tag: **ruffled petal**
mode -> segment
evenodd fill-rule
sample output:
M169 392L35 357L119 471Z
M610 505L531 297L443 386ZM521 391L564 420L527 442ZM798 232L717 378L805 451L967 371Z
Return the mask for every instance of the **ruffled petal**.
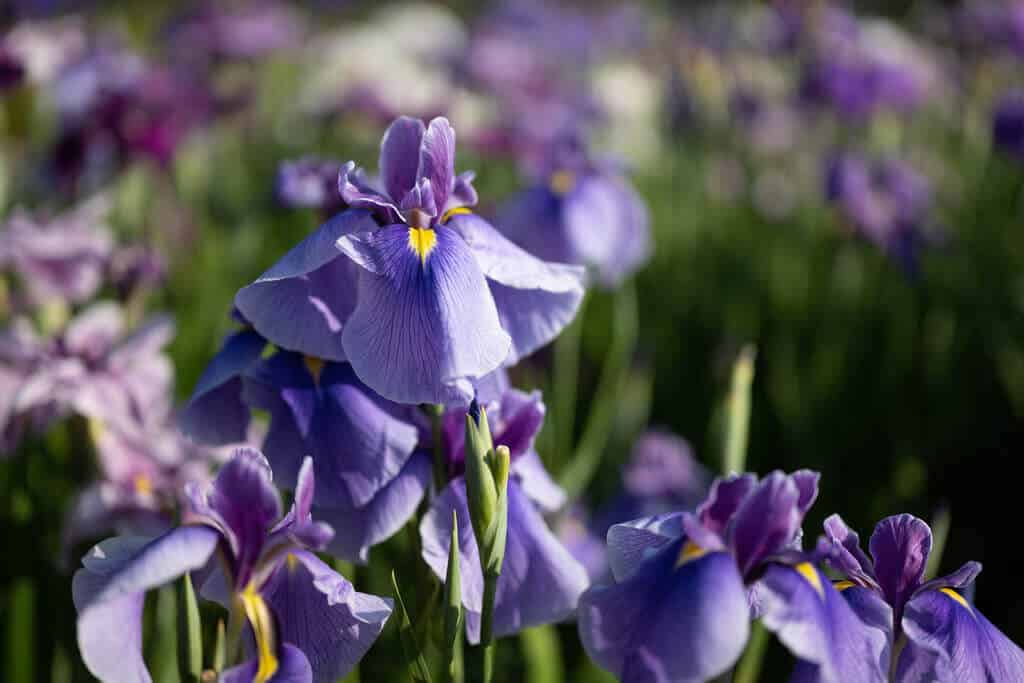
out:
M874 562L875 575L887 602L895 608L898 615L913 592L921 585L932 542L931 530L925 522L909 514L902 514L883 519L876 527L870 539L869 546Z
M674 512L613 525L608 531L607 538L609 564L616 581L620 582L624 581L645 563L652 556L660 550L683 536L682 513Z
M364 237L369 241L376 268L360 272L358 303L342 334L345 353L360 379L383 397L403 404L467 402L472 396L471 382L495 370L509 356L510 339L499 323L498 313L483 276L468 247L455 232L442 228L434 232L436 242L419 254L411 245L410 227L395 224Z
M698 508L696 513L703 525L709 530L724 536L728 522L757 485L757 480L755 476L750 474L734 474L726 477L717 479L713 482L707 498Z
M799 531L803 516L800 508L801 492L793 478L779 472L773 472L764 478L738 508L729 526L729 539L734 550L741 572L746 576L762 561L790 544Z
M838 514L833 514L825 520L824 525L826 539L831 543L831 554L829 558L830 563L841 572L864 586L877 586L874 576L874 569L871 561L860 547L859 536L856 532L849 528Z
M246 438L250 417L249 409L242 401L242 373L258 360L266 344L266 340L253 330L243 330L229 336L201 376L191 398L184 408L179 419L183 432L195 440L212 445L220 445L243 442Z
M371 547L388 539L402 528L414 514L430 484L432 463L429 455L423 452L413 454L400 472L370 500L364 506L356 506L350 501L333 500L330 508L316 508L316 516L332 525L337 532L327 548L328 553L346 560L363 563L368 561Z
M374 229L376 225L367 211L351 208L328 221L295 247L253 283L241 289L235 297L235 305L257 331L273 343L283 348L330 360L345 360L339 332L356 304L356 269L341 255L336 246L337 239L350 233Z
M314 683L333 683L351 671L376 640L392 611L391 601L357 592L348 581L311 553L299 551L293 553L271 578L263 590L263 595L277 618L281 640L298 648L304 653L312 669Z
M505 363L510 365L551 341L573 320L581 302L584 292L584 271L579 267L542 261L532 256L509 241L484 220L476 215L456 215L449 220L448 225L461 234L488 280L503 327L512 338L512 351Z
M823 683L887 683L889 667L889 642L891 635L891 612L882 600L876 597L877 618L870 623L861 620L821 571L808 562L795 566L771 565L756 585L758 602L763 622L801 663L800 668L814 670L813 678L805 671L801 680L814 680Z
M897 669L897 680L904 681L975 682L1024 680L1024 652L992 624L953 588L918 592L906 605L901 627L909 642L900 654Z
M641 681L703 682L722 674L739 658L749 634L749 610L744 585L733 560L727 553L715 552L681 564L677 560L684 540L679 539L648 560L625 581L609 586L595 586L581 596L578 614L580 637L587 654L596 662L619 677L625 683Z

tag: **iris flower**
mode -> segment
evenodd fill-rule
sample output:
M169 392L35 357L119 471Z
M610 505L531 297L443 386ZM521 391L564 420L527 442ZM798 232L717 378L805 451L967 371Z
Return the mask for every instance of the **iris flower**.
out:
M582 272L575 267L538 261L506 240L489 223L469 211L477 198L470 173L454 175L455 133L445 118L435 118L427 127L418 119L403 117L391 124L382 140L379 184L374 184L350 161L339 175L339 190L349 209L329 220L250 285L239 290L234 303L256 331L280 347L326 360L347 361L362 382L386 399L402 403L467 404L473 395L473 382L503 366L509 365L553 339L575 314L583 293Z
M924 581L924 572L932 546L932 532L925 522L907 513L883 519L876 527L869 541L870 558L861 550L858 536L836 514L825 521L826 536L834 551L829 562L847 578L835 584L842 595L866 622L882 624L888 637L885 652L886 669L891 655L895 682L906 683L922 681L975 683L1024 680L1024 652L986 619L968 599L968 590L981 570L979 562L968 562L951 574L928 581Z
M739 658L748 637L751 617L759 617L797 657L799 681L886 681L879 664L886 637L879 631L867 630L814 562L815 558L799 551L801 521L817 495L818 474L804 470L787 475L777 471L759 481L750 474L716 480L706 501L693 513L674 513L613 526L608 534L608 553L615 584L590 588L580 599L578 619L581 639L589 656L626 682L641 681L699 682L711 679L727 671Z
M315 475L309 458L300 469L294 505L284 518L268 464L258 451L240 448L207 489L189 487L190 506L184 516L185 524L156 538L118 537L99 544L88 553L72 582L78 617L78 639L82 657L90 671L101 680L150 682L142 655L142 614L145 592L169 582L187 572L206 577L201 592L227 603L247 620L251 659L224 673L224 681L296 681L324 683L343 677L373 644L392 610L390 601L355 591L350 583L310 552L324 548L334 531L310 517Z
M497 585L494 613L494 636L505 636L534 625L561 621L574 613L579 596L588 584L586 571L557 539L544 522L541 511L553 511L565 502L564 492L550 479L533 447L533 441L542 424L545 410L539 395L510 390L486 413L495 445L508 445L512 459L511 476L508 483L508 527L504 561ZM450 546L452 511L458 512L462 603L466 610L467 635L471 642L479 641L484 584L477 547L471 523L464 476L465 456L463 435L466 412L452 409L445 417L445 448L452 480L433 501L420 526L424 559L439 578L445 579Z

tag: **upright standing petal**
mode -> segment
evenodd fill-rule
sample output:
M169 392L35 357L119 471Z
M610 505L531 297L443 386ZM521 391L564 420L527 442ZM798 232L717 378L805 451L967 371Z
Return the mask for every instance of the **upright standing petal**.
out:
M780 472L774 472L762 480L736 511L729 530L730 538L741 571L745 577L761 562L772 554L781 550L793 540L799 530L802 519L799 504L801 493L793 479Z
M397 204L416 184L420 162L420 150L424 135L425 127L421 119L403 116L396 119L387 129L382 140L379 161L379 169L381 181L388 196Z
M422 142L419 152L419 177L430 181L438 211L443 211L455 186L455 132L447 119L439 116L430 122L422 138Z
M511 340L499 323L498 314L483 275L461 236L443 228L431 232L434 241L414 248L412 229L404 225L392 225L368 236L377 258L374 273L366 269L360 273L358 304L343 330L342 339L346 355L361 380L385 398L401 403L444 403L472 398L471 380L478 379L498 368L508 356Z
M904 605L914 591L921 585L932 542L931 531L925 522L909 514L903 514L885 518L876 527L870 539L869 545L874 564L876 578L887 602L894 607L898 619Z

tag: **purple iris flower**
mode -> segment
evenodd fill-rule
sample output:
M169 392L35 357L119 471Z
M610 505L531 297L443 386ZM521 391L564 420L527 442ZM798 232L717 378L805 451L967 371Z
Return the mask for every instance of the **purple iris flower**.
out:
M413 409L383 401L360 381L349 364L319 361L283 350L249 369L243 383L243 399L248 406L268 411L271 421L263 448L284 486L293 486L304 455L311 455L318 483L314 504L317 515L335 525L336 533L328 548L332 555L366 563L369 548L396 533L414 513L430 483L431 462L427 452L415 452L419 434L408 413Z
M993 118L993 143L999 148L1020 160L1024 160L1024 91L1013 91L1003 96L997 104Z
M750 618L759 617L798 658L798 678L804 681L886 681L879 664L885 641L884 632L867 630L810 557L799 551L802 520L817 495L818 474L804 470L788 475L776 471L759 481L752 475L738 475L716 480L706 501L693 513L673 513L613 526L608 534L608 552L615 583L591 588L580 599L578 618L581 640L590 657L626 681L705 681L723 673L739 658L748 636Z
M25 79L25 66L19 58L8 50L0 42L0 94L19 85Z
M836 514L825 521L826 538L831 545L830 564L846 578L835 585L851 606L867 621L881 621L887 628L886 665L891 652L894 659L894 680L901 682L936 681L940 683L1024 680L1024 652L988 621L964 595L982 569L980 563L969 561L951 575L924 581L924 572L932 546L932 532L925 522L908 513L885 518L876 527L869 541L870 557L861 550L858 536Z
M347 361L363 383L385 398L400 403L466 404L473 395L473 382L548 343L574 316L583 294L582 272L575 267L538 261L509 242L468 208L477 202L471 173L454 174L455 134L447 120L438 117L425 126L420 120L403 117L391 124L382 140L379 188L349 161L339 175L340 194L350 208L327 222L236 296L235 305L259 333L280 347L328 360Z
M835 204L857 232L897 260L909 274L916 274L922 246L935 239L934 228L931 224L932 192L930 181L907 163L892 159L874 162L854 155L842 155L830 160L826 182L826 197Z
M694 457L691 447L686 440L667 431L649 430L642 435L633 446L631 457L622 474L623 492L587 520L586 513L577 506L573 508L560 520L558 531L572 553L586 568L593 581L609 579L609 567L604 547L607 532L613 525L644 517L648 517L674 511L692 511L706 497L711 477Z
M512 388L488 408L487 417L495 445L508 445L512 459L511 477L508 483L508 526L504 562L497 584L494 618L494 635L509 635L527 627L566 619L574 613L579 596L588 584L587 573L548 528L541 513L556 509L564 503L565 493L550 479L533 447L534 438L543 421L545 409L537 392L530 395ZM420 526L424 559L439 578L445 579L450 548L452 511L457 510L463 606L466 610L467 636L471 642L478 642L484 585L478 551L470 519L464 474L465 460L464 443L465 411L451 410L444 417L445 450L451 481L433 501Z
M49 220L17 210L0 229L0 269L14 273L23 293L15 308L33 308L52 303L81 303L92 298L101 286L112 255L114 244L106 223L109 204L104 197L97 197Z
M151 681L142 656L142 614L145 592L167 583L187 572L204 579L201 592L224 602L247 619L250 660L222 674L225 681L333 681L345 675L367 651L381 631L393 608L388 600L356 592L351 584L316 557L312 551L323 549L333 533L330 527L311 518L314 477L312 463L307 459L300 471L294 505L284 518L269 466L259 451L240 449L205 490L196 485L189 488L190 503L182 525L156 538L117 537L97 545L83 559L83 567L73 577L73 592L78 615L78 639L82 657L90 671L101 680Z
M212 62L218 59L253 59L265 56L275 51L296 46L302 39L304 28L301 18L294 9L285 4L266 0L230 8L215 2L203 2L174 21L167 32L168 45L178 59L185 62Z
M540 181L509 200L500 211L497 223L512 241L542 259L583 265L589 268L598 282L607 287L615 287L647 261L650 251L649 217L646 206L619 169L613 163L591 160L578 136L572 135L554 144Z
M312 208L317 209L326 216L331 216L347 207L338 190L337 180L342 167L340 162L309 157L305 157L299 160L283 162L278 170L275 193L279 201L285 206L297 208Z

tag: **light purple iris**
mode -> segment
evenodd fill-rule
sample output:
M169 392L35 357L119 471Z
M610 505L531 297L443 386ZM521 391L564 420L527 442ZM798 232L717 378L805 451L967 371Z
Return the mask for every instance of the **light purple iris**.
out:
M776 471L759 481L751 474L718 479L696 514L674 513L613 526L608 534L608 552L615 583L591 588L581 597L578 616L580 637L589 656L626 681L705 681L723 673L737 661L748 638L751 616L758 616L797 657L803 681L886 681L879 664L886 637L881 631L867 630L810 557L799 551L802 520L817 495L818 474L804 470L788 475Z
M825 521L826 536L832 547L830 563L847 578L836 584L842 595L865 621L880 621L887 627L886 665L891 652L895 660L893 669L897 682L936 681L940 683L1024 680L1024 652L987 620L965 596L982 568L978 562L969 562L951 574L928 581L924 581L924 572L932 546L932 532L925 522L908 513L885 518L876 527L869 542L870 558L861 550L858 536L836 514Z
M15 307L30 308L56 303L81 303L93 297L102 284L115 245L105 222L109 204L104 198L98 197L48 220L17 210L0 228L0 270L12 272L16 277L19 288L15 295Z
M191 571L203 593L228 605L247 620L251 660L223 674L223 681L250 681L259 672L264 680L327 683L345 675L367 651L381 631L393 608L388 600L356 592L351 584L316 557L312 552L323 548L333 533L330 527L310 518L315 476L309 459L301 468L294 506L282 517L278 492L272 485L270 467L259 452L240 448L205 491L194 485L189 491L190 505L184 516L184 525L156 538L118 537L97 545L85 558L72 583L78 618L78 639L82 657L90 671L101 680L151 681L142 656L142 614L145 592Z
M835 204L857 232L890 255L911 275L917 273L921 247L937 238L931 216L932 202L932 190L930 181L908 164L894 159L874 161L850 154L836 157L830 160L826 180L826 197Z
M305 157L294 161L283 162L278 170L275 193L279 201L286 206L296 208L316 208L326 216L330 216L347 207L338 190L337 181L342 164L336 161L309 157Z
M615 287L645 263L650 253L649 217L646 206L619 168L609 162L600 162L590 158L577 136L560 139L552 145L539 182L524 190L507 202L499 212L497 224L512 241L542 259L583 265L589 268L598 282L607 287Z
M533 440L542 423L545 409L537 393L529 394L509 389L500 400L488 407L487 417L495 445L508 445L512 459L512 475L508 483L508 527L504 561L497 585L494 618L494 635L508 635L530 626L561 621L574 613L579 596L588 584L587 573L546 526L541 512L555 510L564 503L564 492L550 479L533 447ZM436 575L443 580L446 575L451 539L452 511L457 510L463 606L466 610L467 636L472 643L479 640L484 583L468 506L464 470L465 456L464 447L465 411L451 410L445 417L444 439L449 472L454 478L433 501L420 526L424 558Z
M467 404L473 393L473 382L548 343L574 317L583 293L582 272L575 267L542 262L520 250L467 208L477 202L471 174L454 175L455 134L447 120L438 117L425 126L419 119L401 117L390 125L381 144L379 187L349 161L339 175L340 194L350 209L328 221L250 285L239 291L234 304L259 333L280 347L328 360L347 361L365 384L385 398L401 403Z

